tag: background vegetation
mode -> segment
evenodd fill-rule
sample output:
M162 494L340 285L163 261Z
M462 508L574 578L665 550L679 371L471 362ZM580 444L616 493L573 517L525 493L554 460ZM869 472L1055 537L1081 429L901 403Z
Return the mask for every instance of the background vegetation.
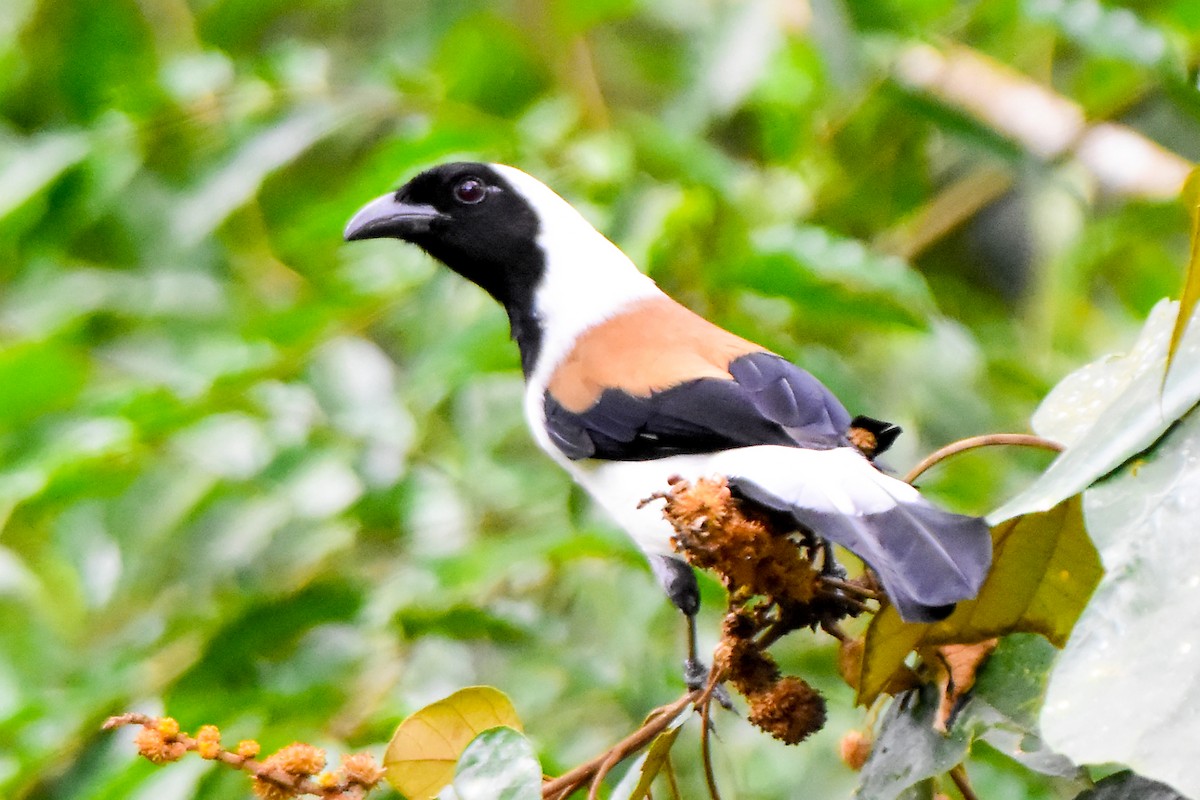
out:
M106 715L133 708L278 746L299 738L339 750L381 747L403 715L466 684L491 683L510 694L551 773L600 751L678 691L683 630L630 543L598 516L529 440L521 421L519 368L502 313L482 294L413 250L382 241L342 247L340 229L360 204L435 161L460 157L505 161L541 177L574 202L673 295L709 317L809 367L858 412L900 422L907 431L889 457L901 472L936 445L970 434L1023 428L1040 399L1072 367L1129 344L1155 301L1176 291L1187 252L1187 216L1172 197L1187 159L1200 158L1200 107L1191 70L1200 42L1200 7L1186 0L1103 6L1091 0L811 0L554 0L7 0L0 27L0 796L15 798L219 798L243 796L246 779L194 758L163 770L135 758L128 739L98 732ZM827 692L832 717L824 733L788 749L729 716L719 719L718 771L733 797L848 796L858 777L836 759L837 739L863 722L827 641L792 637L780 660ZM1012 495L1046 465L1044 455L991 452L961 457L924 482L945 504L982 514ZM1041 779L980 747L972 778L987 799L1050 796ZM1084 126L1106 120L1134 142L1089 156ZM936 67L960 57L975 66L962 93ZM715 640L720 589L709 582L705 638ZM696 787L696 764L681 763L681 780Z

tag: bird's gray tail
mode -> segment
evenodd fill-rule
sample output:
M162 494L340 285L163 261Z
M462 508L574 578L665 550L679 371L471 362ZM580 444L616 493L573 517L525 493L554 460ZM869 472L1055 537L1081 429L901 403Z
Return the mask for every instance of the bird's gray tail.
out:
M800 526L833 543L843 546L862 559L876 572L888 596L904 620L912 622L933 622L947 617L957 602L975 597L990 567L992 551L989 527L982 518L952 513L936 507L921 498L896 502L889 508L863 514L840 513L827 509L814 509L783 500L748 480L730 479L731 488L743 497L791 517Z

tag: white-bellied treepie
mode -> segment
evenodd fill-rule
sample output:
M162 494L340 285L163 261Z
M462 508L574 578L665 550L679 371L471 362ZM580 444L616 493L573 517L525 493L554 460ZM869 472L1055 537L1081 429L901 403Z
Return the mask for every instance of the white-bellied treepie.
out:
M666 487L668 478L727 477L737 493L789 517L801 528L850 550L871 566L904 620L927 621L943 618L957 601L975 596L990 565L991 539L983 519L951 513L931 505L912 487L883 473L847 439L852 419L838 399L812 375L762 347L714 325L671 299L559 195L520 170L499 164L449 163L422 172L398 190L366 204L345 227L345 240L389 237L411 242L491 294L507 311L527 384L525 411L534 437L636 541L671 600L689 619L689 666L695 668L693 624L700 599L692 570L670 548L673 530L658 508L638 503ZM899 430L866 417L853 422L874 429L885 447Z

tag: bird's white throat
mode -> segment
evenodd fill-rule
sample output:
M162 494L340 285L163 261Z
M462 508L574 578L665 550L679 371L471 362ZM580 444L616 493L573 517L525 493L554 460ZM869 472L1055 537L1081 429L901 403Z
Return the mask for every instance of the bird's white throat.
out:
M541 328L541 350L529 381L532 386L544 387L555 368L570 351L579 335L588 329L620 313L631 305L648 298L665 296L652 279L642 273L622 251L598 231L572 206L543 183L514 167L494 163L493 168L523 196L538 217L540 225L537 242L544 255L545 267L541 282L534 293L534 312Z

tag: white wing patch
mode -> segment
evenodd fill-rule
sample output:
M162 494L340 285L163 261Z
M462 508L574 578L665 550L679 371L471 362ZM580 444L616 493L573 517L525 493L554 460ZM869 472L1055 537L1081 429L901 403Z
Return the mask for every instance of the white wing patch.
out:
M857 451L846 448L820 450L764 445L697 455L687 455L635 462L569 461L558 459L610 515L627 530L646 553L670 555L673 530L662 516L661 505L653 503L638 510L638 502L655 492L667 490L669 478L677 475L689 481L715 477L745 478L785 501L819 511L852 516L879 513L895 507L898 503L927 504L913 487L879 472Z

